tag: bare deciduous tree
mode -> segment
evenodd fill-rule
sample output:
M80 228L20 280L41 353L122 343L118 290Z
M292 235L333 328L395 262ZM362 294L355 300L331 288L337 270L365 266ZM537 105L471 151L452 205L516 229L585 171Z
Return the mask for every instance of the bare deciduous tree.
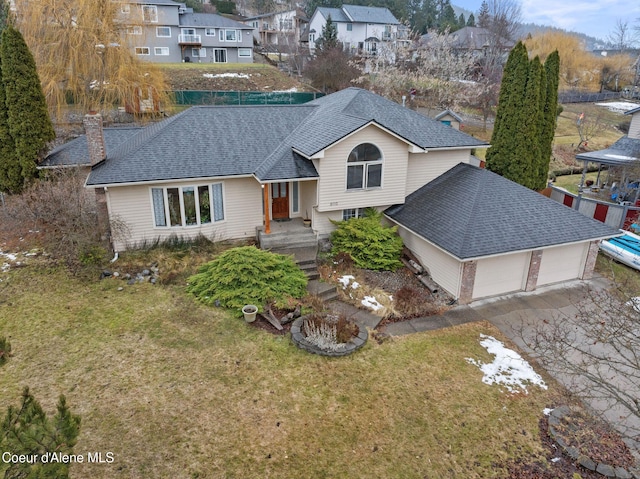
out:
M486 27L492 34L492 41L496 43L490 47L502 50L505 46L504 42L512 42L516 40L517 34L522 18L521 5L518 0L488 0L487 4L488 10L488 21Z
M126 44L127 33L135 29L144 33L141 5L109 1L81 0L44 0L38 1L16 0L17 18L16 23L34 55L45 95L52 113L59 115L69 100L84 110L116 105L134 105L141 95L145 98L151 90L158 101L166 100L167 85L160 70L152 64L139 60L130 45Z
M558 317L536 324L533 328L525 327L519 334L545 368L568 387L570 391L583 399L597 411L617 423L619 431L628 438L636 441L640 440L640 300L631 298L623 286L618 286L612 290L589 291L583 300L577 302L575 315Z

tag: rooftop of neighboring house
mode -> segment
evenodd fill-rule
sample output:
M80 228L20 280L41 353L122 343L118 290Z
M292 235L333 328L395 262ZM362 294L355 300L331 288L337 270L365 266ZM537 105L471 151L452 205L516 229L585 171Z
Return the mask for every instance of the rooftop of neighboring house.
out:
M344 5L340 8L318 7L316 11L320 13L325 18L331 17L332 21L336 22L349 23L387 24L401 24L388 8L366 6Z
M180 15L179 23L181 27L207 27L224 28L247 29L252 29L252 27L217 14L205 13L187 13Z

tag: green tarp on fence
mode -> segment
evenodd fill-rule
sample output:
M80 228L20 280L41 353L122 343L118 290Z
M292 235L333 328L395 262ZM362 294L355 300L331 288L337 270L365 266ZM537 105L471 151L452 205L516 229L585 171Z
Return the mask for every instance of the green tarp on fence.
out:
M265 105L302 104L323 96L325 93L303 92L259 92L237 91L173 91L176 104L181 105Z

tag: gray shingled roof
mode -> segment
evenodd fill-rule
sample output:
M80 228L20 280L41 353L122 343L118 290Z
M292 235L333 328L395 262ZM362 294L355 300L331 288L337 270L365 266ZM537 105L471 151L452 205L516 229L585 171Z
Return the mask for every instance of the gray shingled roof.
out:
M461 163L413 193L407 197L404 205L395 205L384 211L387 216L461 260L476 258L575 242L587 241L616 236L618 231L602 223L582 215L576 211L487 170Z
M350 23L351 21L345 14L341 9L337 8L321 7L317 7L317 9L323 16L326 20L331 15L332 22L343 22Z
M375 123L393 132L407 141L425 149L486 146L486 143L386 99L365 90L354 88L349 88L313 101L307 104L321 106L307 122L305 130L299 130L292 140L292 146L305 155L311 156L347 135L371 122Z
M197 106L146 128L116 151L90 173L87 184L94 185L153 181L177 179L251 175L281 144L287 137L309 114L313 107L304 105L284 106ZM294 157L290 150L288 160L293 163Z
M628 136L624 136L617 141L608 148L592 152L583 153L576 155L576 159L582 161L589 161L609 165L622 165L634 162L640 160L640 139L629 138Z
M75 166L90 166L90 161L88 155L88 148L85 134L53 149L39 166L47 168L52 167ZM105 147L107 155L113 152L123 143L136 134L140 132L141 127L124 127L120 128L105 128L104 133Z
M426 149L434 148L487 146L483 142L372 93L358 88L350 88L301 105L245 106L209 106L193 107L175 116L146 128L115 151L91 172L87 185L93 185L254 174L261 180L268 181L282 179L317 177L317 173L310 161L304 159L328 147L351 133L371 123L384 127L410 143Z
M217 14L199 13L190 13L186 14L180 15L179 22L180 26L191 27L213 27L218 28L222 27L226 28L247 29L252 29L252 27Z
M353 5L343 5L342 9L345 13L353 22L377 24L398 24L400 23L388 8Z

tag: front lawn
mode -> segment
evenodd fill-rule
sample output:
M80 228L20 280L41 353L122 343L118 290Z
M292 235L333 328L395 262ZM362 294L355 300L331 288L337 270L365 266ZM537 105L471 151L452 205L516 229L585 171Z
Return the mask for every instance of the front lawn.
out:
M113 464L73 464L71 477L111 478L368 478L375 477L422 478L426 477L471 478L505 477L504 462L518 458L530 458L540 450L537 426L544 407L553 407L560 389L546 377L549 391L531 385L528 394L508 394L496 386L483 385L481 370L465 361L469 357L490 362L491 356L478 344L481 332L504 339L491 325L480 323L388 340L379 345L373 339L351 357L332 359L310 355L296 348L287 336L274 336L248 325L220 309L200 305L185 293L184 284L152 285L148 283L129 285L120 279L86 280L46 263L12 270L0 276L0 335L10 336L14 356L0 369L0 411L18 403L23 386L27 385L46 410L52 413L59 394L64 393L73 413L83 417L76 453L114 452Z

